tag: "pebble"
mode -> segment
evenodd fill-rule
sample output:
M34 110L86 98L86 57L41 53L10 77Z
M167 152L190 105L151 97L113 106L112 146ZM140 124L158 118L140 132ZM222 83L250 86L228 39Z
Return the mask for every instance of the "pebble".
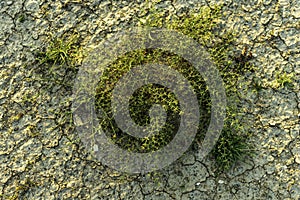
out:
M296 163L300 164L300 155L296 155L295 158L296 156L295 161Z
M300 17L300 6L295 6L291 11L291 15L295 18L299 19Z
M98 150L98 145L95 144L94 147L94 152L98 152L99 148Z

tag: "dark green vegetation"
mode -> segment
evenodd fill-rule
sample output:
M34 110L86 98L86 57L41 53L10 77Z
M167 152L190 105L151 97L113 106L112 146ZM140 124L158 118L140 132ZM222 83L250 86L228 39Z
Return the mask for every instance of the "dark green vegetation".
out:
M145 125L150 123L149 110L153 104L162 104L168 115L165 127L157 134L151 137L146 137L141 139L137 139L128 135L117 128L117 126L112 119L112 112L110 104L112 90L120 78L134 66L149 63L163 63L172 67L185 76L191 83L197 92L198 99L209 101L208 97L206 98L207 93L204 92L206 89L202 78L189 63L178 56L159 50L140 50L129 53L112 64L110 70L107 70L100 82L98 86L97 102L97 106L103 108L108 118L101 120L102 124L102 127L112 134L111 136L115 142L115 143L128 150L139 152L145 152L154 151L169 143L176 133L180 122L180 104L173 93L163 86L152 84L146 85L135 92L130 102L130 109L129 111L133 120L139 125Z
M149 110L153 104L158 104L162 105L168 114L165 126L160 132L150 137L140 139L134 138L119 129L113 119L110 102L113 88L121 77L132 68L135 66L150 63L161 63L172 67L184 76L194 88L196 92L200 107L201 118L199 122L199 129L196 137L195 144L200 144L205 135L210 118L210 96L204 81L199 73L185 60L174 54L157 49L144 49L131 52L123 56L116 59L105 72L98 84L96 99L96 106L104 111L106 115L101 117L100 122L103 129L107 132L114 143L127 150L135 152L149 152L157 150L170 142L176 133L180 120L180 104L173 93L166 88L159 85L146 85L135 92L130 102L130 107L129 111L132 118L138 125L147 125L150 121ZM226 121L221 135L212 153L215 158L218 168L222 171L227 170L237 161L241 160L252 153L251 146L248 142L249 135L246 131L240 117L242 113L239 109L239 94L237 88L237 82L242 75L253 68L248 62L249 58L242 54L237 56L232 53L235 45L235 34L231 31L222 30L222 25L218 23L221 16L221 7L216 7L212 8L202 7L199 11L169 18L165 18L165 13L152 9L145 19L141 21L140 26L157 27L162 27L179 31L195 40L205 47L210 54L222 77L225 84L228 105ZM66 73L66 69L73 71L76 69L76 65L82 57L82 54L78 48L78 37L75 35L70 35L62 39L55 39L50 42L47 49L38 55L40 65L46 65L47 74L53 77L61 77L59 73ZM58 82L64 84L66 79L58 81ZM52 78L57 82L57 78Z
M145 152L154 151L169 143L176 133L180 119L180 104L172 92L165 88L159 85L147 85L136 91L130 102L130 113L133 120L140 125L144 125L149 124L150 119L149 114L150 107L154 104L162 104L168 114L165 127L157 134L153 136L140 139L137 139L121 131L114 122L110 105L111 93L115 85L122 76L132 68L137 65L149 63L161 63L166 64L179 72L187 78L196 91L202 113L196 140L200 145L209 123L210 113L210 100L207 88L200 74L185 60L176 55L156 49L148 49L131 52L117 59L106 72L99 84L97 98L97 106L101 107L105 112L107 117L101 120L103 129L111 133L112 140L121 147L136 152ZM247 142L248 134L244 133L243 124L239 119L237 81L244 72L248 70L253 70L252 66L246 62L250 59L244 55L234 56L232 52L234 45L234 40L235 36L233 32L224 31L218 22L220 15L220 7L212 8L202 8L196 13L191 13L181 16L176 16L171 20L164 17L164 13L156 12L150 13L141 25L142 26L166 28L176 30L181 32L197 41L206 48L220 72L225 83L226 91L228 98L228 103L227 116L222 134L212 153L216 160L217 165L220 170L228 170L236 161L240 160L251 153L251 146Z

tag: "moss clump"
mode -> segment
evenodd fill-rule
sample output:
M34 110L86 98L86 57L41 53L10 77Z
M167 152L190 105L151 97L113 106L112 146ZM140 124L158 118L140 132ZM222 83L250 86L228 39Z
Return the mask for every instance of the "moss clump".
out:
M173 93L167 89L159 85L146 85L135 92L131 100L129 110L132 118L138 125L145 125L149 123L149 109L154 104L162 104L168 115L165 127L159 133L149 137L138 139L131 136L119 129L113 119L111 107L110 103L113 89L120 78L127 72L135 66L150 63L161 63L172 67L184 76L194 88L197 94L201 111L201 118L199 122L199 130L197 134L196 141L200 142L203 138L209 123L210 113L210 100L208 91L204 81L199 73L185 60L174 54L157 49L145 49L128 53L125 55L116 59L104 73L98 85L96 99L97 99L96 106L105 112L106 116L101 118L101 124L102 128L111 134L109 135L116 144L125 149L136 152L148 152L155 151L170 142L176 133L180 119L180 104ZM219 22L221 15L221 7L217 6L212 8L206 7L202 7L196 12L191 12L184 15L166 18L163 11L151 9L145 19L140 20L140 26L156 27L165 28L176 30L192 38L204 46L210 54L222 77L225 84L228 104L227 115L224 128L220 137L212 153L216 160L217 165L220 170L226 170L230 168L235 161L240 160L251 153L251 145L247 143L248 135L243 128L243 124L240 120L238 107L239 103L239 97L237 87L237 81L247 70L253 70L253 68L247 61L238 59L232 54L235 41L235 36L234 32L224 30Z
M154 84L146 85L135 92L130 102L130 107L129 111L133 120L139 125L147 125L150 121L149 110L153 104L161 104L167 112L167 118L165 127L156 135L139 139L133 137L121 131L114 122L110 103L113 90L119 79L134 66L150 63L157 63L166 64L170 66L187 78L196 91L198 99L203 99L203 105L208 98L204 98L207 94L205 93L206 87L202 78L198 73L188 62L176 55L160 50L151 50L141 50L130 52L121 58L117 59L103 75L97 89L97 93L96 97L97 101L96 106L106 113L106 117L100 119L102 128L111 134L110 136L116 144L123 148L137 152L148 152L157 150L170 142L173 138L177 131L180 120L180 104L173 93L168 89L162 86Z
M163 86L154 84L145 85L134 93L130 101L129 113L137 125L146 125L150 123L150 115L149 110L153 104L161 104L167 113L166 123L160 132L152 136L143 138L135 138L119 129L113 119L111 104L112 91L121 77L136 66L151 63L158 63L168 65L184 76L193 87L196 92L199 103L201 113L196 141L201 144L209 124L211 103L208 90L204 80L191 64L179 56L159 49L144 49L130 52L116 59L104 73L97 87L96 107L102 110L107 115L99 117L102 128L107 132L114 143L127 150L135 152L153 152L168 144L176 134L180 120L180 104L173 93ZM166 17L165 12L152 8L145 18L140 20L139 26L157 27L170 29L178 31L192 38L203 46L210 54L224 81L228 105L225 124L221 135L212 153L220 170L228 170L235 162L252 153L251 145L247 143L248 135L240 119L239 102L239 96L237 85L239 79L246 71L253 70L253 66L248 63L250 57L243 52L239 57L232 54L235 42L235 35L233 31L224 30L219 22L221 15L221 6L214 7L202 7L198 10L178 16ZM60 38L53 38L48 42L48 46L37 54L38 67L37 71L41 72L46 84L52 83L71 86L70 81L83 57L79 35L74 33L64 35ZM290 82L285 76L278 81L280 85L285 85Z

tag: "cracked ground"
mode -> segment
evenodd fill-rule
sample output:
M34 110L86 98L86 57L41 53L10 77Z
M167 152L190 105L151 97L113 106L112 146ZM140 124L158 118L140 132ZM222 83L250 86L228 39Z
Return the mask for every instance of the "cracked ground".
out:
M239 33L237 51L242 51L246 45L253 54L252 63L259 68L254 72L248 72L240 83L240 91L243 96L243 108L248 117L252 140L255 145L256 155L243 162L235 164L228 172L217 175L213 167L214 161L209 157L199 161L197 152L188 152L170 166L149 176L128 175L117 172L96 161L84 148L75 133L71 122L67 120L72 93L71 84L66 86L51 85L38 74L33 72L34 67L28 67L28 63L33 63L36 51L42 47L50 33L59 36L66 32L76 29L84 39L82 43L101 41L105 36L137 23L137 19L146 14L141 12L148 4L142 1L102 1L64 0L56 1L44 0L2 0L0 4L0 155L0 198L5 199L168 199L225 199L286 199L300 199L300 135L299 130L300 104L300 3L296 0L272 0L250 1L227 0L217 1L161 1L158 5L170 15L187 11L200 6L211 6L217 4L224 4L222 9L224 29L234 29ZM293 77L289 85L284 84L284 77ZM259 84L259 91L253 90L253 84Z

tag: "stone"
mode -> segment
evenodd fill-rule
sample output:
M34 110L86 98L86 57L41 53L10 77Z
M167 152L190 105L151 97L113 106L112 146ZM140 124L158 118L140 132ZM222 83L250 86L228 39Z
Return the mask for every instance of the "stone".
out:
M28 11L33 13L38 12L39 8L38 2L34 0L30 0L26 1L25 5L25 9Z
M295 162L298 164L300 164L300 155L295 155Z
M292 9L291 14L291 15L295 18L299 19L300 17L300 6L296 6Z

